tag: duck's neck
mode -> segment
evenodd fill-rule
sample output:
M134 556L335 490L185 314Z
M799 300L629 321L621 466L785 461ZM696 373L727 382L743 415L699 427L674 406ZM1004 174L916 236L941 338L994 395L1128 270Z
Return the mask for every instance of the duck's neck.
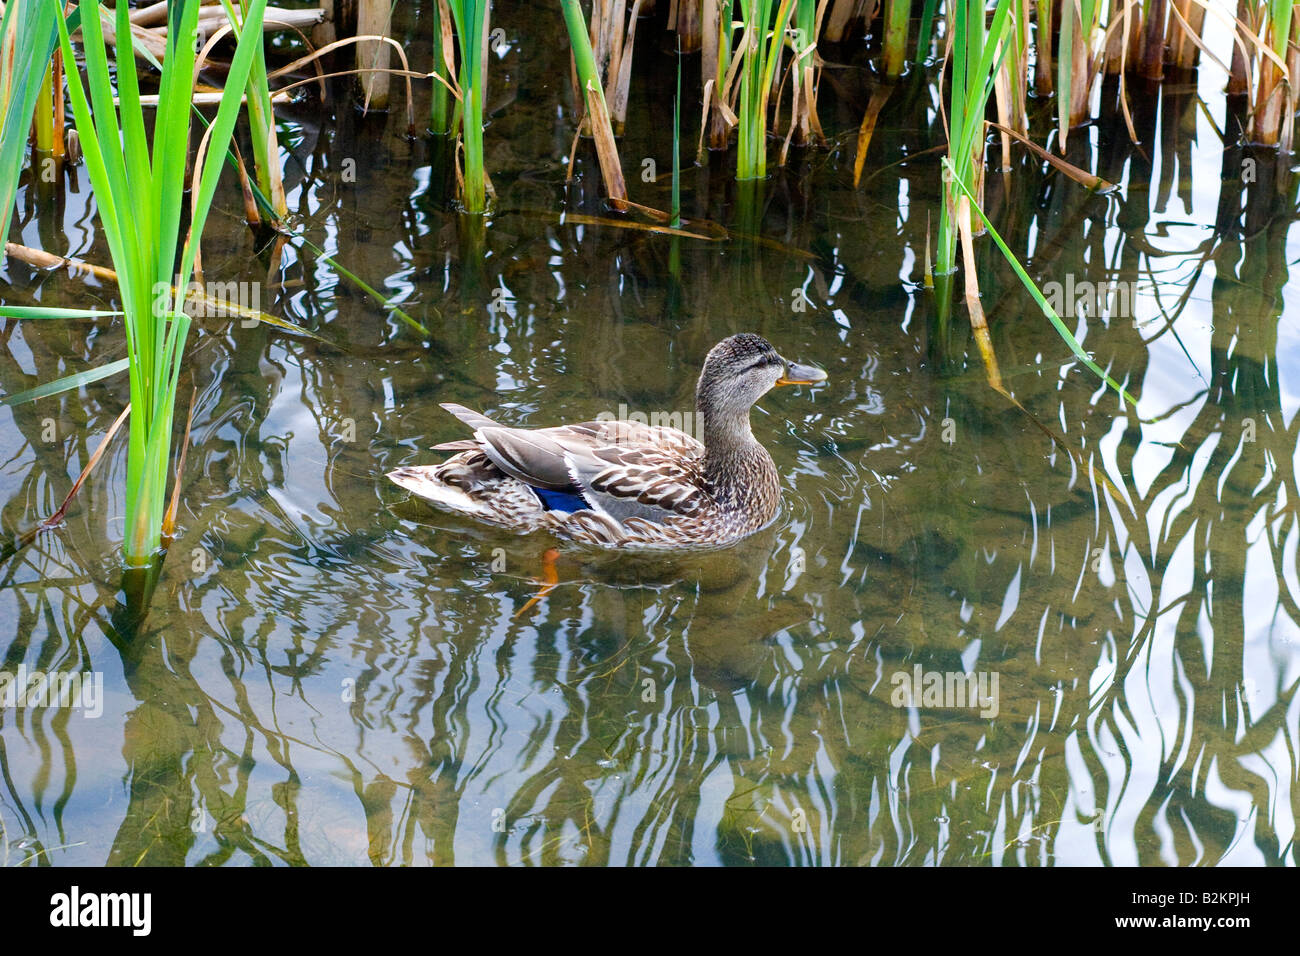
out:
M709 409L697 409L703 420L704 458L705 479L714 497L724 504L741 505L757 492L763 493L778 483L775 467L768 452L754 437L750 426L749 411L748 407L742 411L713 411Z

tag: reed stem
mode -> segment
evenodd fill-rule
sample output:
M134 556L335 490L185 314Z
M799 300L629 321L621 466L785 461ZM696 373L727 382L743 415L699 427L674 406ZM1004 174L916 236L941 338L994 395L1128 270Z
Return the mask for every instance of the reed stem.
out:
M912 0L886 0L884 16L884 35L883 39L884 71L887 77L898 77L903 71L907 58L907 44L911 13Z
M433 71L436 77L433 81L430 114L430 130L437 135L446 135L452 131L451 118L451 96L446 82L452 75L452 64L446 62L443 51L442 38L443 16L440 4L435 2L432 6L433 36Z

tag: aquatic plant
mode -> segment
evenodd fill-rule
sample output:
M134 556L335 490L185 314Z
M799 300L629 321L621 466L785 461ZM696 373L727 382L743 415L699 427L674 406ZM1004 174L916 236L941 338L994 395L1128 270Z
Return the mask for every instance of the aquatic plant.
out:
M264 195L270 198L275 219L282 220L289 214L284 190L277 135L272 107L264 44L260 28L257 32L258 40L254 52L252 65L245 88L252 155L257 182ZM240 7L237 11L230 0L221 0L221 4L227 15L230 27L237 40L241 34L249 12L250 0L240 0ZM208 45L216 40L215 35Z
M1267 0L1256 4L1253 12L1259 40L1257 47L1260 53L1252 97L1252 105L1249 134L1253 141L1265 145L1277 145L1286 151L1290 150L1293 139L1294 121L1297 105L1296 93L1289 69L1294 62L1289 46L1295 33L1300 39L1300 23L1293 15L1293 0Z
M736 51L737 62L732 68L738 73L737 107L734 111L737 117L738 139L736 176L738 180L763 179L767 174L766 142L768 126L768 108L785 32L791 16L794 0L783 0L777 5L771 0L741 0L738 10L743 32Z
M379 39L389 37L392 31L392 11L395 4L392 0L355 0L358 39L357 54L358 79L363 97L364 109L388 109L391 73L389 66L393 46Z
M974 246L977 214L980 231L987 231L1012 268L1075 356L1123 397L1132 400L1090 357L1044 296L981 209L987 104L998 82L1007 83L1005 66L1011 52L1016 49L1017 26L1013 0L998 0L991 21L986 25L982 0L953 0L952 49L946 65L952 72L948 114L949 145L943 163L944 200L940 213L935 286L940 317L946 321L950 304L952 274L957 242L962 246L965 299L976 343L994 388L1004 391L979 293Z
M702 160L706 130L710 148L725 149L729 142L731 128L734 124L730 109L720 96L729 73L732 59L732 0L702 0L702 21L703 25L701 62L703 115L699 151Z
M266 0L251 0L218 111L200 147L188 229L177 261L186 188L199 0L183 0L169 5L167 38L152 145L148 137L135 70L117 70L116 108L99 2L92 0L80 4L82 36L86 81L76 69L66 71L68 92L100 218L118 278L128 349L128 359L46 385L45 395L123 370L129 370L131 401L128 456L124 560L129 567L147 567L161 550L175 403L190 320L184 306L202 232L261 35ZM74 27L57 0L47 0L66 64L77 63L70 38ZM118 37L131 35L126 3L117 6L115 26ZM50 317L101 314L91 311L43 312Z
M1095 78L1093 40L1098 28L1101 9L1100 0L1061 0L1060 53L1057 62L1057 113L1060 151L1065 152L1070 129L1078 126L1088 118L1089 100Z
M55 11L45 0L11 0L4 8L0 23L0 244L6 239L18 181L22 171L27 142L27 132L39 99L43 116L53 116L53 103L51 61L57 42L54 19ZM53 150L54 131L52 122L48 133L41 134L43 119L37 119L39 149L42 136L48 136Z
M490 183L484 164L484 92L486 84L486 51L489 17L489 0L438 0L439 16L435 21L441 33L435 42L440 44L443 63L450 64L458 53L456 80L451 89L457 100L457 110L451 122L452 129L459 120L463 165L457 165L458 192L464 212L481 215L485 210ZM451 47L454 33L455 53Z
M673 157L671 188L671 212L670 227L677 229L681 227L681 208L680 193L681 171L680 139L681 115L681 56L679 51L677 59L676 94L674 100Z
M610 114L600 76L600 71L578 0L561 0L561 6L572 49L573 60L585 112L584 122L588 127L595 142L601 172L608 196L617 206L626 203L627 192L615 141Z
M789 33L790 62L786 72L791 93L790 124L780 154L779 163L784 166L790 142L802 145L823 141L824 137L817 111L818 75L817 38L817 13L815 0L797 0ZM779 118L781 108L781 97L779 91L775 112ZM778 81L784 90L785 81Z
M65 119L63 98L62 59L61 51L55 50L40 85L33 117L32 147L43 157L61 161L64 154Z
M958 225L962 217L960 200L965 192L978 197L982 191L985 118L989 98L993 91L997 73L1000 68L999 51L1005 56L1006 48L1004 44L1011 20L1012 0L998 0L991 23L986 26L984 4L979 0L949 0L952 47L945 68L951 76L951 90L947 109L948 161L943 178L945 186L936 248L936 272L941 276L952 274L954 267Z
M431 95L429 128L435 135L446 135L453 132L450 89L454 66L446 57L442 40L444 17L442 4L434 3L430 9L433 31L433 82Z
M967 186L954 173L949 180L959 193L962 210L961 238L965 260L967 299L978 342L987 362L992 353L975 278L971 220L971 210L978 215L984 227L1025 288L1079 361L1088 368L1125 400L1133 402L1133 397L1095 362L1067 326L1008 246L984 212ZM1002 385L994 363L992 367L991 383L1001 391ZM951 160L944 159L945 172L953 172Z
M907 44L912 8L912 0L885 0L883 35L883 70L888 77L897 77L902 73L906 60Z

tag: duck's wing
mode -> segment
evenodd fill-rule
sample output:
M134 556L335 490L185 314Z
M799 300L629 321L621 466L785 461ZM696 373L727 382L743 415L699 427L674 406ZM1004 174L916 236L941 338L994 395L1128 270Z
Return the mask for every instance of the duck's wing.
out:
M476 429L476 446L503 472L536 488L579 496L592 508L620 522L635 516L658 523L672 516L694 514L703 502L702 479L703 445L678 430L616 421L599 421L535 430L488 426Z
M532 430L491 426L477 428L475 435L481 450L501 471L534 487L555 491L577 493L565 459L571 449L551 435L558 429Z
M616 446L572 450L566 459L570 475L582 496L595 509L620 522L636 517L658 523L675 516L689 516L697 513L704 503L702 458L692 458L654 446Z
M670 454L688 458L703 457L704 445L693 437L674 427L650 425L624 420L596 420L545 430L549 432L563 432L578 440L585 440L594 446L636 446L662 450Z

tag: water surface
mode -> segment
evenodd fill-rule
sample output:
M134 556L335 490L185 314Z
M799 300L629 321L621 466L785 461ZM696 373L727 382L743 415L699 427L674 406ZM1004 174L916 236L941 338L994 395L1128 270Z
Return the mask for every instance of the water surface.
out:
M603 226L594 153L580 149L577 185L563 184L572 131L564 43L522 42L531 15L507 6L496 18L511 39L493 60L487 159L498 197L489 225L475 230L446 201L447 153L428 137L405 138L402 116L360 118L345 99L330 116L308 102L281 116L293 225L428 326L425 339L316 259L248 231L234 190L222 192L203 254L208 277L263 283L263 305L327 341L211 318L193 332L181 403L196 390L179 528L146 618L132 620L120 589L125 444L117 444L78 497L67 522L0 566L0 667L102 673L102 715L52 707L0 709L0 858L10 865L491 864L1294 864L1300 733L1296 453L1300 391L1295 172L1218 136L1233 120L1214 76L1135 91L1141 152L1109 121L1072 135L1071 160L1122 186L1099 196L1019 155L1011 173L988 173L989 212L1040 282L1127 283L1132 307L1067 317L1087 350L1140 400L1128 406L1073 359L987 239L979 243L980 282L1009 399L990 388L959 301L945 323L923 281L927 239L938 221L935 155L887 166L943 141L918 121L935 94L921 82L904 83L883 110L861 188L852 188L853 141L875 78L860 52L832 53L822 111L830 148L793 151L790 166L754 191L736 189L726 156L684 172L685 214L733 229L732 239L713 243ZM828 384L771 393L752 417L782 476L784 507L772 526L735 549L669 558L613 556L559 544L559 586L527 611L553 539L490 530L425 507L382 479L391 468L440 460L428 447L465 433L437 404L457 401L514 425L544 426L604 413L689 413L701 361L715 341L741 329L763 333L786 355L824 366ZM121 378L0 413L0 524L10 540L55 510L128 396ZM126 353L119 324L0 324L0 386L7 394ZM666 207L671 143L671 58L645 43L622 151L627 170L656 158L660 182L629 176L633 199ZM15 231L27 245L107 264L83 169L60 195L21 192ZM996 675L996 701L976 707L897 706L898 674ZM114 288L8 263L5 301L111 306Z

